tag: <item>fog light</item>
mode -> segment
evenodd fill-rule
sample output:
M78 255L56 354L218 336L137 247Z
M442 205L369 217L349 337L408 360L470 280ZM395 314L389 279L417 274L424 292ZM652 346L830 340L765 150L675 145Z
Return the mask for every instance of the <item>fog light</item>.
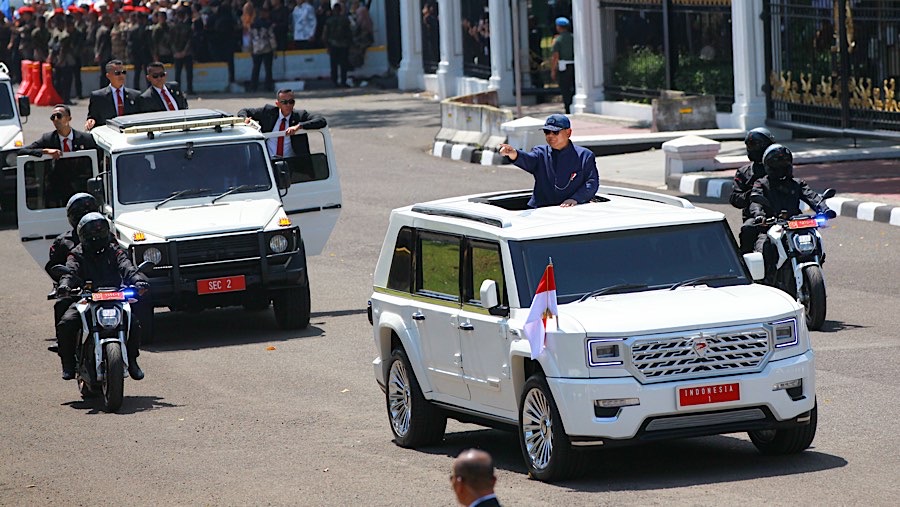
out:
M776 383L773 387L773 391L784 390L793 388L798 387L802 387L802 379L796 379L788 381Z

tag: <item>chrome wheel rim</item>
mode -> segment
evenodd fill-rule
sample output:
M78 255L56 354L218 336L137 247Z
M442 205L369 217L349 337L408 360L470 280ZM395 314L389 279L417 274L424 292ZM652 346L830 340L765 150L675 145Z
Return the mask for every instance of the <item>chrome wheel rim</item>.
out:
M549 466L552 454L553 443L551 410L548 399L540 389L533 388L526 395L522 410L522 432L526 452L533 467L538 470L542 470Z
M408 432L410 427L411 413L411 394L409 384L409 379L404 364L398 360L392 364L389 374L388 387L388 409L393 431L399 436L405 436Z

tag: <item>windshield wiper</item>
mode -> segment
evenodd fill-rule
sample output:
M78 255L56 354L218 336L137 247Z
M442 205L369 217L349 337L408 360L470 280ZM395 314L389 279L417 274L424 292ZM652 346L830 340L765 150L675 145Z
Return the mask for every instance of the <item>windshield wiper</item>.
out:
M674 290L680 287L699 284L699 283L708 281L736 279L741 277L734 275L705 275L699 277L693 278L676 283L671 286L668 290Z
M178 191L161 201L156 205L154 209L159 209L163 205L179 197L186 195L190 195L197 194L209 191L211 189L205 188L186 189Z
M211 200L211 204L224 197L228 195L246 190L252 190L269 188L267 185L257 184L253 185L247 184L243 184L235 187L231 187L226 191L220 194Z
M618 284L595 290L584 295L577 301L582 302L588 299L588 298L610 293L623 290L629 290L646 288L649 286L645 284L634 284L624 283L622 284Z

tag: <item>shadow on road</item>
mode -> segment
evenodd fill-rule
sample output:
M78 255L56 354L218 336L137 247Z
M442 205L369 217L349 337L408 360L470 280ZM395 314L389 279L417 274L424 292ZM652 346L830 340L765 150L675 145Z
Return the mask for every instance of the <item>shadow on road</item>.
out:
M161 408L173 408L179 406L161 400L165 399L154 396L129 396L125 395L121 408L116 413L122 415L132 414L160 409ZM102 407L103 404L101 396L98 396L76 401L69 402L62 404L72 407L73 409L86 411L85 413L89 415L105 413Z
M759 454L751 442L726 435L720 435L601 450L587 451L583 475L578 479L554 484L555 486L577 491L592 492L652 490L749 480L767 477L789 476L844 467L849 463L843 458L817 451L813 448L802 453L786 456L766 456ZM526 471L516 434L499 430L485 429L447 434L441 445L420 450L425 453L455 457L463 450L475 447L491 453L496 468L522 474Z
M870 327L868 326L847 323L843 321L827 320L823 324L822 328L818 331L826 333L832 333L850 329L864 329Z

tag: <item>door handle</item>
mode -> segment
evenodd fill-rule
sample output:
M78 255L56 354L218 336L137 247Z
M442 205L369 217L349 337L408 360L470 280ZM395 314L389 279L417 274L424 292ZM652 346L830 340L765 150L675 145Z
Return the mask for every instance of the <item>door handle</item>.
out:
M475 329L474 325L469 322L466 322L459 325L458 328L461 330L467 331L471 331Z
M412 314L412 319L416 321L421 321L425 320L425 315L420 312L417 312Z

